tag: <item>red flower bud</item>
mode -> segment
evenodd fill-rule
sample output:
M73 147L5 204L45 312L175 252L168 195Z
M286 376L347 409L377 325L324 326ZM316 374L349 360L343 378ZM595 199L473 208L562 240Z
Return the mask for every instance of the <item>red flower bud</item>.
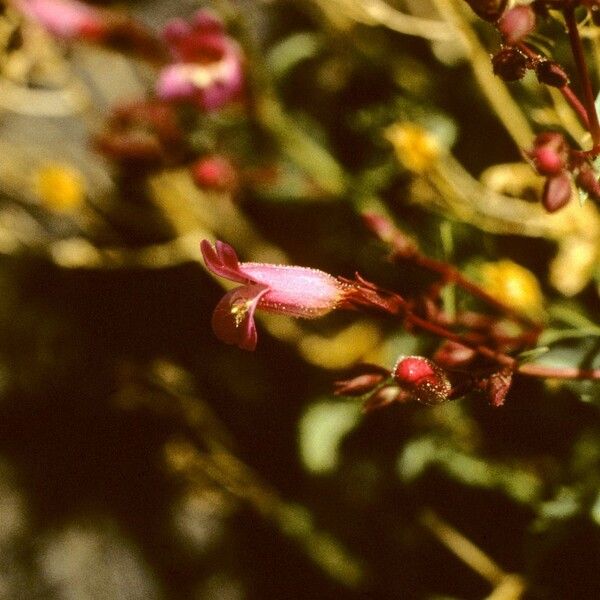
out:
M435 405L448 401L452 386L444 370L427 358L419 356L400 357L393 371L393 376L400 387L410 392L415 399L425 405Z
M220 156L209 156L200 159L193 164L191 168L192 176L195 182L199 187L223 191L235 188L237 183L237 174L235 168L227 158Z
M536 16L534 10L529 6L518 6L505 12L498 23L498 29L502 35L505 43L511 45L517 44L530 34L535 29L536 21Z
M563 156L553 148L546 146L541 146L531 151L528 155L531 158L538 173L545 176L552 176L557 175L565 168L565 161Z
M559 175L548 177L544 186L542 201L544 208L551 213L555 212L564 207L570 200L572 191L571 186L571 180L570 175L566 172L559 173Z

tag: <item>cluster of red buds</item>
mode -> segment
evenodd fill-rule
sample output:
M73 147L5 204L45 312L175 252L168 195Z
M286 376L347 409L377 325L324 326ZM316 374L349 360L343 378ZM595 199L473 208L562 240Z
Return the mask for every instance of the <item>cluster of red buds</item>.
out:
M335 394L347 396L365 396L364 411L369 412L396 403L414 401L427 406L435 406L464 396L469 393L483 394L492 406L498 407L503 405L512 381L512 369L493 367L487 369L471 370L463 361L460 355L470 354L470 361L474 361L476 355L468 348L452 342L445 342L434 356L434 360L421 356L401 356L392 370L388 371L376 365L361 365L361 372L352 378L335 383ZM456 355L456 362L450 355ZM452 349L445 347L452 345Z
M544 132L536 136L532 149L523 153L538 173L546 178L542 198L543 205L548 212L552 213L564 207L572 197L573 178L577 186L594 200L600 200L600 184L588 157L583 153L572 148L562 134L555 132Z
M496 26L502 37L502 47L492 58L494 73L506 81L515 81L523 78L527 70L533 70L536 74L539 82L554 87L561 88L569 83L569 77L561 66L555 61L546 58L532 51L524 44L524 40L535 30L538 18L535 9L532 5L521 5L505 11L496 22Z
M237 188L239 181L238 171L232 162L226 156L213 154L201 157L192 164L191 169L192 178L199 188L217 191L232 191Z
M595 23L600 23L600 0L537 0L526 5L518 5L508 9L508 0L466 0L472 9L482 18L494 24L502 38L502 48L491 57L494 73L506 81L515 81L523 78L527 70L534 70L540 83L558 88L591 135L594 147L586 151L574 150L559 132L545 132L537 136L531 149L523 153L538 173L546 178L542 199L543 205L548 212L554 212L565 206L572 196L573 183L590 198L600 201L600 184L591 162L600 152L600 128L594 95L575 16L575 8L582 7L588 11ZM540 54L526 42L527 37L534 32L540 20L547 17L549 9L562 11L582 88L582 100L577 96L570 86L569 76L560 64Z

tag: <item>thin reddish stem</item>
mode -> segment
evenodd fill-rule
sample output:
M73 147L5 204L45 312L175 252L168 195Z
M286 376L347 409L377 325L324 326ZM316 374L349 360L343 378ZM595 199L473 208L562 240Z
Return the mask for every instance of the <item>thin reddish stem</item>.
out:
M600 369L559 368L533 364L519 364L517 359L503 352L471 339L466 335L457 333L440 324L429 321L413 313L410 309L409 303L397 294L382 290L378 290L385 293L385 297L382 302L371 304L366 302L365 305L377 306L389 314L402 318L404 322L443 339L455 342L472 349L481 356L487 358L501 367L508 367L514 372L524 376L545 379L550 378L576 380L600 380ZM378 293L373 289L369 289L369 295Z
M522 364L515 371L522 375L539 378L550 378L576 380L600 380L600 369L580 369L576 367L570 368L561 368L549 367L541 365L531 364Z
M559 89L559 90L567 102L571 107L577 115L584 126L588 129L590 128L590 123L587 112L585 108L570 86L566 85Z
M594 147L600 145L600 125L595 105L595 99L593 91L589 72L585 58L582 44L578 29L573 6L567 6L563 11L572 50L575 61L580 77L583 90L584 102L589 121L589 128L592 138Z

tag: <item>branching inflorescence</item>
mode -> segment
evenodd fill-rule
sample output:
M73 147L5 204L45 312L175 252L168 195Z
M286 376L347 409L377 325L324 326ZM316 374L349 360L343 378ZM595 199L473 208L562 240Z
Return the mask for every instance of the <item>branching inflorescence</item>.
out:
M554 212L565 206L572 197L572 187L573 181L582 194L596 201L600 200L600 186L593 162L600 153L600 125L595 100L595 96L579 30L578 18L587 13L594 24L600 23L600 2L596 0L539 0L510 7L508 0L465 0L478 16L494 24L502 38L502 45L492 58L494 73L506 81L521 80L529 70L534 71L540 83L557 88L574 111L591 137L591 147L583 150L574 147L561 133L548 131L540 133L533 142L532 148L522 152L539 174L546 178L542 199L542 203L548 212ZM528 37L535 32L541 21L556 18L563 20L576 68L581 91L579 95L571 88L569 76L561 64L539 53L528 41Z
M250 350L255 349L257 337L253 314L257 309L302 318L317 318L337 309L376 311L398 321L410 332L430 334L441 341L431 359L421 356L401 356L391 371L376 365L362 365L355 377L336 383L336 394L366 396L365 409L371 410L396 402L415 400L427 405L434 405L475 392L485 395L493 406L503 405L514 375L543 378L580 379L600 379L600 370L571 368L563 369L525 362L522 357L535 346L543 328L541 324L501 303L465 277L450 263L433 259L422 254L413 241L386 219L378 215L364 214L364 222L391 249L390 260L395 263L410 262L435 275L437 280L422 294L410 299L367 281L358 274L352 280L333 276L318 270L300 267L239 262L235 251L227 244L217 242L214 249L206 239L201 246L207 267L215 274L240 283L240 287L228 292L215 309L212 322L214 332L222 341ZM472 310L460 311L453 315L444 310L442 299L443 287L452 283L490 309L484 313Z
M402 355L392 369L366 364L356 376L336 384L336 394L366 396L365 410L413 399L431 406L475 392L484 395L494 407L502 405L515 376L600 380L600 369L559 368L526 362L525 356L536 347L544 326L506 305L469 280L452 264L425 256L410 238L382 216L365 214L365 225L390 248L390 262L401 264L409 262L435 277L433 285L411 299L367 281L357 273L352 280L305 267L241 262L230 245L217 241L214 247L206 240L200 245L207 268L215 274L240 284L219 301L212 318L213 330L222 341L250 351L256 347L257 333L254 316L257 309L299 318L317 318L339 309L374 311L384 315L411 332L428 334L440 342L431 357ZM128 48L132 52L161 66L153 98L114 109L104 131L96 136L95 146L122 168L122 172L145 174L155 169L189 163L194 153L175 109L182 104L207 115L232 103L249 101L252 91L245 73L246 59L241 47L226 32L221 20L210 11L200 10L189 20L176 19L166 24L161 41L135 21L107 9L92 8L76 0L14 0L18 9L61 39L75 38ZM571 199L573 182L595 201L600 200L600 185L592 163L600 153L600 126L577 20L580 11L600 24L600 0L537 0L527 3L511 3L507 0L465 0L478 16L495 25L502 38L502 46L491 59L495 74L510 82L523 78L527 71L534 71L540 83L558 88L591 136L590 149L576 149L561 132L541 131L523 155L546 180L542 201L549 213L560 209ZM565 68L540 53L527 41L542 20L559 15L563 19L578 74L582 96L573 91ZM232 191L239 183L234 165L224 157L207 155L195 163L189 172L200 187ZM486 309L446 310L442 295L447 285L454 285Z

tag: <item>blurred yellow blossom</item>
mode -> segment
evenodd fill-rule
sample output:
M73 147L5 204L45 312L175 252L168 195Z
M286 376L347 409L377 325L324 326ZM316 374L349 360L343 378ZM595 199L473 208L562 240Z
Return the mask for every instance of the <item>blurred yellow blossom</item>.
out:
M437 161L440 155L441 150L440 145L436 137L426 130L416 124L407 122L393 124L385 132L386 137L393 146L398 160L408 169L419 174L423 173L431 169Z
M85 184L83 176L80 171L69 165L56 163L42 167L35 172L35 189L43 205L50 210L62 212L72 211L80 206L85 198Z
M537 279L531 271L510 260L501 260L496 262L488 262L483 264L480 270L483 288L491 295L501 302L514 309L527 314L536 314L543 310L543 296Z

